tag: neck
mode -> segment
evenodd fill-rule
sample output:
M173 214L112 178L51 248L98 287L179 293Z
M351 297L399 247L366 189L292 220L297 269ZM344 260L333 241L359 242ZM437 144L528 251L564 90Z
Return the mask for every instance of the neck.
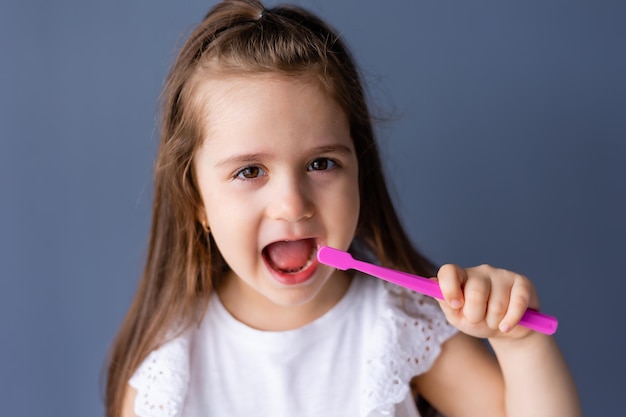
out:
M234 318L248 326L259 330L270 331L283 331L296 329L305 326L323 315L335 306L347 292L351 282L351 276L343 271L335 271L319 291L309 300L300 304L286 305L276 303L258 292L232 273L224 280L223 284L217 289L217 293L222 303L226 309Z

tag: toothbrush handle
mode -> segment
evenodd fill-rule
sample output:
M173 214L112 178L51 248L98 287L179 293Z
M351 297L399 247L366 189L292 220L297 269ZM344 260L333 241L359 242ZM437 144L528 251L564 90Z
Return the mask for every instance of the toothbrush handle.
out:
M431 297L443 300L443 296L439 285L436 281L404 272L361 261L354 260L353 268L367 274L372 275L381 279L415 291Z
M367 274L372 275L387 281L415 291L428 296L442 300L443 296L439 285L436 281L415 275L356 260L354 260L353 268ZM558 326L558 320L554 317L537 311L532 309L527 309L518 324L535 331L549 335L555 334Z
M558 321L556 317L548 315L532 309L527 309L518 324L522 326L536 331L544 334L551 335L555 333L557 329L558 325Z

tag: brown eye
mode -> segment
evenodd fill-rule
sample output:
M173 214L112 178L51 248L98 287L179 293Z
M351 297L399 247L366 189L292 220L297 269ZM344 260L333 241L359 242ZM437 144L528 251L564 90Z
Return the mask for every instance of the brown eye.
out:
M265 171L261 168L257 166L249 166L242 169L236 173L235 177L239 179L243 179L245 180L250 179L254 179L259 177L265 175Z
M307 169L309 171L321 171L328 170L333 168L337 165L336 162L328 158L318 158L311 162Z

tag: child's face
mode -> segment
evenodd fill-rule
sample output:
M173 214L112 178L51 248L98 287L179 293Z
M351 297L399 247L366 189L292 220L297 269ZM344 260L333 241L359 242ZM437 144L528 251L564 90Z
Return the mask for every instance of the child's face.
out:
M205 208L205 215L218 248L233 271L224 283L230 294L235 293L247 309L270 305L286 307L313 305L322 299L326 300L338 281L330 279L334 272L328 267L318 264L315 257L318 245L326 245L346 250L354 237L359 215L358 165L346 115L335 101L311 82L274 76L232 78L207 81L201 87L200 101L204 106L205 140L193 162Z

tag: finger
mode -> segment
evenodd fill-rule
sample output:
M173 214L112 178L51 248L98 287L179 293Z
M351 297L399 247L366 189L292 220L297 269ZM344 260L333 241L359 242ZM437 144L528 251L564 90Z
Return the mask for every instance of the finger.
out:
M453 309L460 309L464 304L463 290L462 287L468 278L465 270L456 265L447 264L440 267L437 277L445 301L448 306Z
M489 328L496 330L499 329L503 319L508 311L511 294L511 289L510 285L502 280L491 281L491 290L487 307L486 317L485 320Z
M506 333L516 326L523 315L528 308L532 293L534 289L531 282L526 278L520 275L515 280L511 289L509 303L507 311L499 325L500 330Z
M484 276L475 272L469 273L464 289L464 294L465 302L463 308L463 315L468 322L474 324L484 322L487 309L487 303L489 299L491 287L491 282L488 276Z

